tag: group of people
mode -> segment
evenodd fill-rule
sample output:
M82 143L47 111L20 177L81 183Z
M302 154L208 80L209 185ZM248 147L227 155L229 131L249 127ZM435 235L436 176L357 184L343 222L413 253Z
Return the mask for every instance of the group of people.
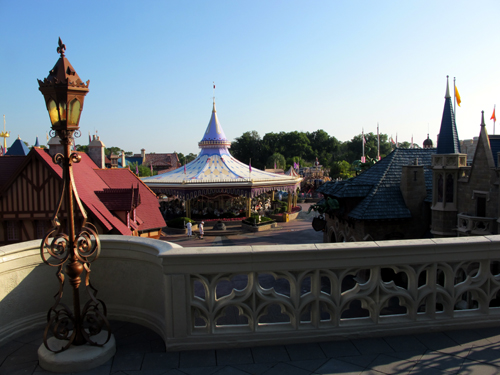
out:
M203 239L204 231L204 222L202 221L198 226L199 231L200 235L200 239ZM187 236L190 237L192 236L192 224L193 223L189 222L185 225L187 229Z

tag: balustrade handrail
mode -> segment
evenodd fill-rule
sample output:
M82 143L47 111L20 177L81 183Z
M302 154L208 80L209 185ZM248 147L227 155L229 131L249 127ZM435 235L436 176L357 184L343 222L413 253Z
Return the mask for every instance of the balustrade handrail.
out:
M324 244L181 248L162 241L126 236L103 235L101 260L92 270L93 280L107 304L110 318L138 322L161 334L170 350L294 342L332 339L336 337L353 337L492 325L500 318L500 258L500 235L440 239ZM38 250L39 240L0 248L0 345L27 330L43 326L47 306L56 281L53 272L42 266Z

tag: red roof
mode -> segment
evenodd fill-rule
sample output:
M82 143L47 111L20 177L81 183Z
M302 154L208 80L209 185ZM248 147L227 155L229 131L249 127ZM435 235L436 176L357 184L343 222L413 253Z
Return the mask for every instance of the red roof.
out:
M73 172L75 180L76 189L81 200L87 209L93 213L108 231L111 231L113 228L123 235L131 235L131 230L119 218L115 216L97 196L96 192L110 189L131 188L138 185L142 203L137 209L137 215L141 217L144 222L138 230L142 231L157 228L164 227L165 223L158 208L159 204L153 192L147 188L129 169L99 169L86 153L80 152L82 162L73 164ZM41 149L32 148L45 162L52 169L62 178L62 170L60 166L52 162L52 158L49 153Z
M109 210L114 211L126 211L130 212L140 204L140 199L139 188L134 188L132 187L128 189L124 188L116 189L105 189L102 191L96 191L96 194L99 198Z
M114 169L98 169L94 172L111 188L135 187L139 184L140 204L137 208L136 213L140 224L138 230L141 231L157 228L162 228L166 226L165 222L159 209L159 203L155 194L128 168L118 168Z

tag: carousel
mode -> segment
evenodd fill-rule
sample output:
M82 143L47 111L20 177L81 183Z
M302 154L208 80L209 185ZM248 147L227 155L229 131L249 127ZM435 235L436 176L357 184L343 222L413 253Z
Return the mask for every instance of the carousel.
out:
M171 204L168 210L175 209L174 215L183 213L190 218L204 214L247 216L253 211L260 211L265 208L269 208L274 200L274 192L286 192L288 212L297 205L297 196L302 178L297 175L279 175L254 168L241 162L235 159L229 152L230 145L219 122L214 101L211 118L202 139L199 143L201 150L196 159L175 170L160 175L142 178L145 184L159 196L167 196Z

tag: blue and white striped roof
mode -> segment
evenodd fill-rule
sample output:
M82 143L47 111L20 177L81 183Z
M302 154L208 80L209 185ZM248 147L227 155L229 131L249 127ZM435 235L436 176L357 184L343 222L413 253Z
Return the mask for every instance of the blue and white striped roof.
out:
M297 185L301 182L301 177L283 175L267 172L254 168L235 159L230 153L228 149L230 145L218 120L214 102L211 118L203 137L199 144L201 151L197 158L186 165L175 170L155 176L147 177L142 179L151 189L158 188L178 187L180 183L186 188L192 184L214 187L221 187L239 184L252 188L267 186Z

